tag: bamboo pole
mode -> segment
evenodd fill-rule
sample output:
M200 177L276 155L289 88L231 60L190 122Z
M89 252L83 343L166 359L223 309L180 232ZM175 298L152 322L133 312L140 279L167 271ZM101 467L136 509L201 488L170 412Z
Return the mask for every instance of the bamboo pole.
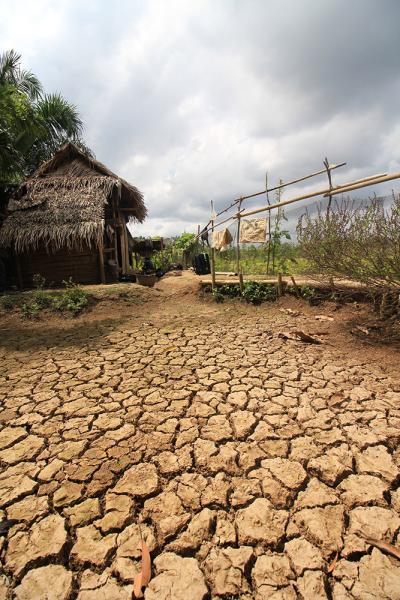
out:
M359 184L354 182L350 184L345 184L338 188L334 188L331 193L332 195L336 195L341 193L345 193L352 190L359 189L373 185L400 178L400 172L396 173L390 174L378 177L374 179L365 178L363 183L361 179Z
M283 294L283 288L282 273L278 273L277 285L278 297L281 297Z
M241 276L240 252L240 237L241 219L239 215L237 222L237 239L236 250L237 268L237 272L239 280L239 284L241 292L243 292L243 276ZM239 201L238 214L240 215L240 212L242 200Z
M214 210L213 201L211 201L211 218L212 230L211 228L212 233L211 254L211 265L212 287L212 291L214 291L216 286L215 265L215 254L214 241L213 236L214 238Z
M103 241L100 241L98 247L99 260L100 274L100 280L102 284L105 284L106 280L105 275L104 258L103 249Z

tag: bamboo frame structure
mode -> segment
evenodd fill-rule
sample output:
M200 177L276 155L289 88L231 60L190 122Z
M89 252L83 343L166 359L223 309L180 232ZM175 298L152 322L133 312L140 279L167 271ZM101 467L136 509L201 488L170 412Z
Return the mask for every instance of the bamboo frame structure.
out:
M400 178L400 172L392 173L383 173L369 176L335 186L332 185L331 171L347 164L342 162L338 165L330 165L326 157L324 163L324 169L317 172L287 183L283 183L270 189L267 188L267 180L266 183L266 190L236 199L231 205L216 215L213 209L213 203L211 200L211 219L208 225L203 229L202 233L207 232L211 229L213 234L216 227L234 219L238 220L236 253L239 282L242 289L243 283L243 277L240 265L240 247L239 240L241 219L267 211L270 216L272 209L280 208L290 204L320 196L329 197L329 201L327 209L328 215L331 206L332 196L394 180ZM297 196L287 200L273 204L267 203L269 205L246 211L241 209L242 203L245 199L251 198L262 194L267 193L267 201L269 191L277 190L287 186L307 179L323 173L327 174L329 187ZM230 216L222 221L215 223L215 217L225 212L237 204L239 205L236 214ZM211 251L211 262L212 288L214 291L216 285L215 268L215 250L212 244ZM278 293L282 293L282 275L278 273Z
M326 172L325 168L318 171L307 175L303 177L292 180L288 182L283 183L268 189L267 185L265 190L248 195L237 198L227 207L215 215L215 218L226 212L235 206L240 202L267 193L281 189L290 185L304 181L308 179L322 174ZM201 234L207 232L211 230L211 219L204 229L197 235L195 239L199 238ZM229 217L224 220L217 223L214 222L213 227L217 227L227 222L236 216L237 214ZM346 165L346 162L342 162L342 163L330 165L330 170L334 170L342 167Z

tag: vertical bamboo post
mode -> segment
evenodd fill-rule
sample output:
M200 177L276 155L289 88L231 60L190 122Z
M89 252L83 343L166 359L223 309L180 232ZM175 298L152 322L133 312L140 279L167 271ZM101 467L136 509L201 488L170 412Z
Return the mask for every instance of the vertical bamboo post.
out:
M214 209L213 202L211 199L211 231L212 235L211 254L211 266L212 290L214 291L216 286L215 265L215 256L214 239L213 241L214 233Z
M278 295L280 298L283 294L283 288L282 273L278 273L278 277L277 286Z
M103 240L101 240L100 242L99 240L98 250L99 258L100 276L100 280L102 284L105 284L106 280L105 276L104 257L104 253Z
M240 257L240 237L241 219L240 214L242 202L242 198L241 198L238 205L237 222L237 232L236 255L236 263L237 263L236 267L239 280L240 291L243 292L243 275L241 270Z
M328 159L326 156L323 162L323 163L326 169L328 178L329 188L330 192L332 189L332 179L331 170ZM327 216L329 216L331 207L332 200L332 196L333 195L329 194L329 199L327 209Z

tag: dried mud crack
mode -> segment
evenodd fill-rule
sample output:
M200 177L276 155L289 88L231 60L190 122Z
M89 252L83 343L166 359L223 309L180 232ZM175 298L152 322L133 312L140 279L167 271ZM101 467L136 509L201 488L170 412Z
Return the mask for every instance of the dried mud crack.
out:
M397 544L400 527L400 408L400 382L372 363L357 364L357 357L335 355L328 346L306 346L277 337L286 316L271 318L267 312L253 311L240 318L191 320L152 325L130 320L106 330L89 339L62 328L45 346L24 338L22 331L9 340L1 353L0 400L0 518L16 521L0 539L0 599L130 600L133 580L140 567L140 536L145 537L153 559L154 574L145 594L146 600L190 600L225 599L256 600L400 598L400 563L364 541L366 537ZM332 574L327 569L338 551L339 558Z

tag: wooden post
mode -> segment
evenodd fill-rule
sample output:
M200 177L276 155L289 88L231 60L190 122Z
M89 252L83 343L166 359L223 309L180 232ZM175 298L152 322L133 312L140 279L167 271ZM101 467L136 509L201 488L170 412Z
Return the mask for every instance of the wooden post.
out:
M240 213L242 201L240 198L238 206L237 227L237 239L236 250L237 268L237 272L239 280L240 291L243 292L243 275L241 271L240 256L240 234L241 222Z
M297 297L300 297L301 295L299 288L293 276L290 276L291 280L296 293Z
M103 252L104 252L103 240L100 241L98 247L99 258L100 276L100 280L102 284L106 283L105 271L104 260L104 256Z
M278 273L278 278L277 287L278 295L280 298L283 294L283 286L282 277L282 273Z
M15 259L17 278L18 287L21 291L23 288L23 280L21 266L20 258L19 254L15 253Z
M214 291L216 286L215 265L215 256L214 239L213 241L214 233L214 212L213 201L211 201L211 230L212 234L211 255L211 266L212 290Z

